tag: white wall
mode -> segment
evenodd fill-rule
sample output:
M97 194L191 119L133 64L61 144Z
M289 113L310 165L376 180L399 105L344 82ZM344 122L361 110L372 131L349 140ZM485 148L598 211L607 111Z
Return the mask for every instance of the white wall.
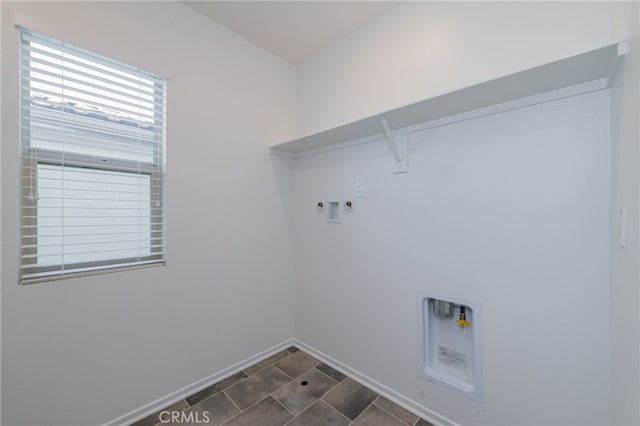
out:
M2 422L9 425L87 425L104 423L292 337L293 266L288 223L290 167L286 160L269 158L265 146L293 136L295 123L295 68L177 2L26 2L2 4ZM14 17L28 27L151 71L170 73L168 96L168 259L166 267L28 286L17 286L18 242L17 32L14 28Z
M449 91L592 48L609 40L609 4L604 2L406 2L298 67L297 132L301 135L331 127Z
M612 351L612 420L614 424L632 425L640 424L640 314L640 152L639 148L640 134L638 119L640 115L639 98L640 87L638 81L640 77L639 65L638 18L640 12L638 2L616 2L612 4L613 16L612 32L614 36L631 40L630 49L613 80L611 98L612 182L612 242L611 295L612 317L611 339ZM619 245L620 217L615 214L622 207L626 207L626 248Z
M613 406L609 400L611 362L637 369L637 358L625 353L634 343L623 336L638 330L625 322L624 312L609 312L609 95L600 92L412 135L410 174L394 176L388 148L381 142L298 160L294 174L287 159L266 156L264 147L300 134L331 126L607 42L611 36L609 3L406 3L301 66L295 69L178 3L2 3L2 409L2 424L96 424L105 422L293 336L453 420L472 424L606 424L635 418L633 395L621 400L632 387L625 367L613 368ZM17 36L13 16L34 29L150 70L169 73L169 263L163 268L23 287L17 286ZM483 304L485 348L485 403L481 405L416 377L414 292L426 289L476 300ZM313 207L319 199L352 197L356 177L365 178L368 197L355 200L355 211L338 226L326 226ZM612 304L637 295L632 262L613 270ZM634 117L633 98L614 91L611 108L616 117ZM633 150L633 119L620 124L620 156ZM295 332L293 325L293 258L287 221L295 223ZM611 199L633 202L633 184L624 176L623 197ZM622 80L637 74L637 54L635 69L627 62ZM638 165L621 163L618 174L625 176ZM609 352L610 325L614 328L613 353ZM296 198L292 217L290 192Z
M465 424L609 424L611 420L610 380L609 201L609 94L605 91L415 134L408 175L391 175L393 161L384 141L298 159L295 174L296 338L449 419ZM298 71L298 135L305 134L608 43L612 39L609 3L504 2L440 3L412 2L400 5L381 18L301 65ZM419 289L480 301L483 306L485 401L482 405L417 378L414 296ZM328 226L313 208L317 201L333 197L355 201L355 211L338 226ZM364 178L368 197L353 200L355 180Z
M609 290L609 100L606 90L412 134L409 174L392 175L393 157L383 141L297 159L295 176L296 338L446 418L462 424L608 424L610 419ZM420 290L477 301L483 309L484 403L479 403L417 377L415 295ZM343 224L331 226L315 208L317 200L353 200L354 212L343 215ZM356 178L365 180L366 198L353 199Z

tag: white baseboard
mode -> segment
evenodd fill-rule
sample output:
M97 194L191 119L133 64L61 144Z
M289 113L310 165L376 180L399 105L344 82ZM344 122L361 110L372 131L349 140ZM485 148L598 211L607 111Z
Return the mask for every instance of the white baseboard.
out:
M436 425L447 426L457 426L455 422L436 412L431 410L382 384L353 368L329 356L309 345L297 339L293 339L293 345L315 357L319 360L352 378L356 381L416 415Z
M205 388L237 373L252 365L265 359L293 345L293 339L288 339L283 342L249 357L244 360L184 387L141 407L134 410L104 424L104 426L111 426L128 425L134 422L142 419L160 410Z

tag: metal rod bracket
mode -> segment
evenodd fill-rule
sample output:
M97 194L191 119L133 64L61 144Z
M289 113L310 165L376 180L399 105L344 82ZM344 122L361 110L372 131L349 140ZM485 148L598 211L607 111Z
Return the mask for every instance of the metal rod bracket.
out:
M381 123L385 133L386 140L396 162L396 167L393 173L406 173L408 170L408 144L406 132L401 129L392 131L389 127L387 120L383 117L381 117Z

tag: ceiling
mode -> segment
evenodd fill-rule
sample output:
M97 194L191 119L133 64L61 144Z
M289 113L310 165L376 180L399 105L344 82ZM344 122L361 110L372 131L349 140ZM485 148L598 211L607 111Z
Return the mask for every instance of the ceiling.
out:
M338 41L347 35L377 18L399 4L401 1L237 1L184 1L183 3L247 39L295 65L300 63Z

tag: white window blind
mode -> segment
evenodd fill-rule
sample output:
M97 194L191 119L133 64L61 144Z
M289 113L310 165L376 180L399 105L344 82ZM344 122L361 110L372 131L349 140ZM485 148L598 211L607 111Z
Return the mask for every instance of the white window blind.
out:
M164 263L165 259L165 198L166 78L121 63L19 27L21 38L20 61L21 227L21 249L20 282L28 283Z

